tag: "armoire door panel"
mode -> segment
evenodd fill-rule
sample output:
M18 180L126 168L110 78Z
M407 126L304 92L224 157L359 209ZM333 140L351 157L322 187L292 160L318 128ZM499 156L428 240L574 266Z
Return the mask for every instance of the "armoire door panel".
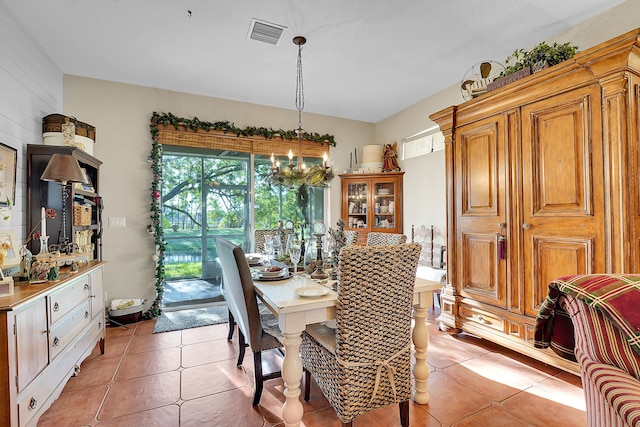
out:
M602 142L600 89L598 85L591 85L522 107L522 179L523 193L522 204L523 254L525 314L535 316L539 305L546 295L548 282L557 277L577 273L605 271L605 231L603 152Z
M590 97L586 95L576 97L561 105L540 103L524 108L531 130L530 172L531 186L531 214L538 215L591 214L590 182L591 184L590 149L591 141L589 133Z
M464 234L462 248L464 263L458 277L462 279L461 294L495 306L506 307L505 290L505 280L502 276L497 252L496 234Z
M463 186L462 192L464 215L497 215L498 205L498 195L499 175L497 159L499 155L498 139L498 131L496 123L491 123L459 134L461 140L463 181L461 181Z
M536 316L541 305L544 301L548 293L548 285L552 280L566 275L579 274L588 274L593 272L593 239L587 237L563 238L533 235L526 241L531 243L533 256L532 263L533 279L530 287L525 288L525 315Z

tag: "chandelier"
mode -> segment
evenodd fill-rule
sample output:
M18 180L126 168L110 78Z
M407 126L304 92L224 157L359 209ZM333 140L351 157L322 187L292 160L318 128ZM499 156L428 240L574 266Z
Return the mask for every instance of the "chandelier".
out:
M328 163L328 157L326 152L324 152L322 165L307 166L304 162L302 154L302 141L305 135L305 132L302 126L302 111L304 108L304 90L302 68L302 47L306 42L306 38L302 36L297 36L293 38L293 43L298 46L295 104L298 114L298 122L296 131L298 143L297 164L293 162L294 154L292 149L289 150L288 157L288 164L282 165L277 161L273 153L270 158L271 164L268 177L268 182L273 185L288 187L302 187L306 186L317 187L326 187L333 177L333 173Z

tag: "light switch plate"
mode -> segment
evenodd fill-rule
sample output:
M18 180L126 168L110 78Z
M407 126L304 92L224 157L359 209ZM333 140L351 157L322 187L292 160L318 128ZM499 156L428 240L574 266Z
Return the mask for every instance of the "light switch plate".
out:
M126 218L124 217L109 217L108 220L108 224L110 228L122 228L126 227Z

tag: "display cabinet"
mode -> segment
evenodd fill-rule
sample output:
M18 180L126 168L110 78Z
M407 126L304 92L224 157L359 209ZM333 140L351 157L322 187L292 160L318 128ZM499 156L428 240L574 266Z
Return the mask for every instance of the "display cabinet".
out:
M90 260L102 260L101 239L102 224L101 217L102 201L99 191L99 169L102 162L86 152L74 147L33 144L27 146L27 216L26 233L41 230L41 225L36 227L41 221L41 208L48 208L55 209L57 213L56 218L47 218L47 233L50 237L48 243L51 246L59 243L62 235L62 204L61 183L42 181L41 177L51 157L56 153L74 155L86 176L89 183L68 183L69 195L66 201L66 235L76 248L76 252L87 253ZM38 254L40 250L40 242L32 238L29 248L34 254Z
M341 174L342 201L341 216L345 221L345 229L359 232L358 243L364 245L367 239L367 234L372 231L378 232L397 233L403 233L403 204L402 193L404 172L391 172L387 173L361 174Z

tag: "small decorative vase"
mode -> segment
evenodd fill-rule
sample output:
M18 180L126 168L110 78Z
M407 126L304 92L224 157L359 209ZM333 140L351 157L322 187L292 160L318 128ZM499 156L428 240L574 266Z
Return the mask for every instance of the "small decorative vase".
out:
M40 250L39 254L45 254L49 253L48 248L48 242L49 236L40 236Z

